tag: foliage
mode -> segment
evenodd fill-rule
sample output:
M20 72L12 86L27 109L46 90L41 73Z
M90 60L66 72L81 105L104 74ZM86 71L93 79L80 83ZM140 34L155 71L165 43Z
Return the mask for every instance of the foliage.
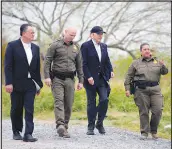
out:
M110 96L109 97L109 108L111 108L118 111L127 112L136 111L137 109L133 100L133 95L129 98L126 97L123 83L125 76L127 70L132 61L131 57L128 57L115 61L115 78L110 80L111 92ZM35 102L35 112L37 113L48 110L52 111L54 107L53 104L53 97L51 91L52 90L45 85L41 91L40 95L36 97ZM164 110L165 112L170 111L171 107L171 78L170 80L171 74L171 70L169 73L161 78L161 87L164 98ZM84 89L80 91L75 91L75 98L73 106L73 111L77 112L78 111L82 111L86 109L86 94ZM9 100L10 96L6 94L3 87L2 92L2 99L3 111L6 109L10 110L9 109L10 105ZM167 63L167 65L171 65L169 64ZM4 113L8 113L10 112L6 112Z
M4 72L4 60L6 48L7 44L5 40L2 40L2 46L1 51L2 49L1 55L1 59L2 57L1 62L1 67L2 73L1 71L2 77L2 83L4 83L4 74L3 76Z

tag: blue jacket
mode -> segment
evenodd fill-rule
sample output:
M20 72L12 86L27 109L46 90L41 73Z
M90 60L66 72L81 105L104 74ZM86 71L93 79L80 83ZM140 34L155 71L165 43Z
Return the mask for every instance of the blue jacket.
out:
M26 54L22 43L20 39L13 41L8 43L6 50L5 57L5 67L4 65L5 79L6 85L12 84L15 90L21 90L27 86L25 83L28 77L28 72L30 72L31 78L35 80L38 85L42 88L43 86L43 84L41 80L40 71L40 58L39 47L36 45L32 43L31 44L32 56L33 56L29 67Z
M101 53L102 54L101 59L101 63L99 60L97 52L92 41L93 40L89 40L81 45L81 49L83 61L83 65L84 79L84 86L85 88L89 88L96 87L96 86L98 83L99 78L99 74L100 72L105 80L105 81L109 81L110 77L110 73L113 71L112 67L108 54L107 49L107 45L103 43L100 43ZM94 85L93 86L88 83L88 78L91 78L89 77L93 77L94 81Z

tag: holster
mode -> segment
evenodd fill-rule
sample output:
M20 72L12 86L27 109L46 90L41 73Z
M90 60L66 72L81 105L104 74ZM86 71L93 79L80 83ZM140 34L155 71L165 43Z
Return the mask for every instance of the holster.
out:
M135 83L132 81L131 80L130 87L130 93L131 95L135 93Z
M160 84L158 83L160 82L152 81L145 81L141 80L143 81L140 80L135 82L135 86L139 86L137 87L141 89L146 89L146 87L152 87Z
M146 81L136 81L135 84L135 86L139 86L137 87L141 89L146 89L147 83L146 85Z
M53 80L54 79L54 75L52 71L50 71L49 76L50 74L50 79Z

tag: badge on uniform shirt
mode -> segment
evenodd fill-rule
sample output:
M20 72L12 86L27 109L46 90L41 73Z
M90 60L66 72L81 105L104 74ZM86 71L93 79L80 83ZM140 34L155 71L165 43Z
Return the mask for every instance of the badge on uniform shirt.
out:
M79 51L78 50L78 49L76 45L73 45L73 52Z
M158 62L154 59L153 63L156 64Z

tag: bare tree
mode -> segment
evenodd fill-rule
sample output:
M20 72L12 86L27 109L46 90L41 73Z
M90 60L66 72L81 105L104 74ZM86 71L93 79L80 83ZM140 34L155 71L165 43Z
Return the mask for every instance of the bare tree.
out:
M170 33L171 23L171 6L170 2L147 2L143 3L133 2L88 2L21 2L7 3L3 2L2 5L3 25L12 25L12 26L21 24L22 23L16 24L16 20L33 24L38 30L39 35L39 39L42 34L46 35L52 40L58 38L61 33L66 25L70 24L70 17L78 18L78 22L74 22L80 25L81 30L77 41L81 43L88 39L89 37L88 33L91 28L96 25L102 26L106 33L104 38L104 42L108 45L109 48L116 49L127 52L135 60L135 50L134 46L138 46L141 42L145 41L151 44L158 46L168 47L170 45L171 31Z
M148 3L142 7L138 9L132 10L138 3L130 2L115 2L113 3L106 3L108 4L103 3L99 4L100 11L96 9L91 12L92 16L89 20L87 16L86 18L87 11L91 11L88 9L91 3L88 3L83 14L82 23L82 28L80 37L79 41L82 40L83 33L89 28L89 25L94 23L102 26L106 32L106 37L105 35L104 41L108 46L110 48L118 49L127 52L134 59L136 58L134 52L131 47L132 44L139 44L144 41L151 43L154 45L162 45L166 46L170 44L171 33L170 30L170 25L171 20L170 15L171 8L169 2L161 3ZM166 31L161 25L167 26ZM121 35L120 37L118 31L121 31ZM97 3L91 4L96 5ZM167 38L168 40L163 40ZM158 35L159 39L157 37Z
M47 35L53 40L55 36L54 31L55 30L59 31L55 34L59 36L63 29L65 24L66 24L68 19L82 4L83 3L78 3L74 4L69 2L48 2L50 3L44 2L17 2L11 3L3 2L2 7L2 13L3 17L7 17L3 19L8 21L3 21L3 25L9 25L13 26L22 24L20 23L21 21L23 22L31 24L36 27L39 31ZM14 21L8 20L8 18L14 19ZM17 21L20 21L19 23L20 24L16 24Z

